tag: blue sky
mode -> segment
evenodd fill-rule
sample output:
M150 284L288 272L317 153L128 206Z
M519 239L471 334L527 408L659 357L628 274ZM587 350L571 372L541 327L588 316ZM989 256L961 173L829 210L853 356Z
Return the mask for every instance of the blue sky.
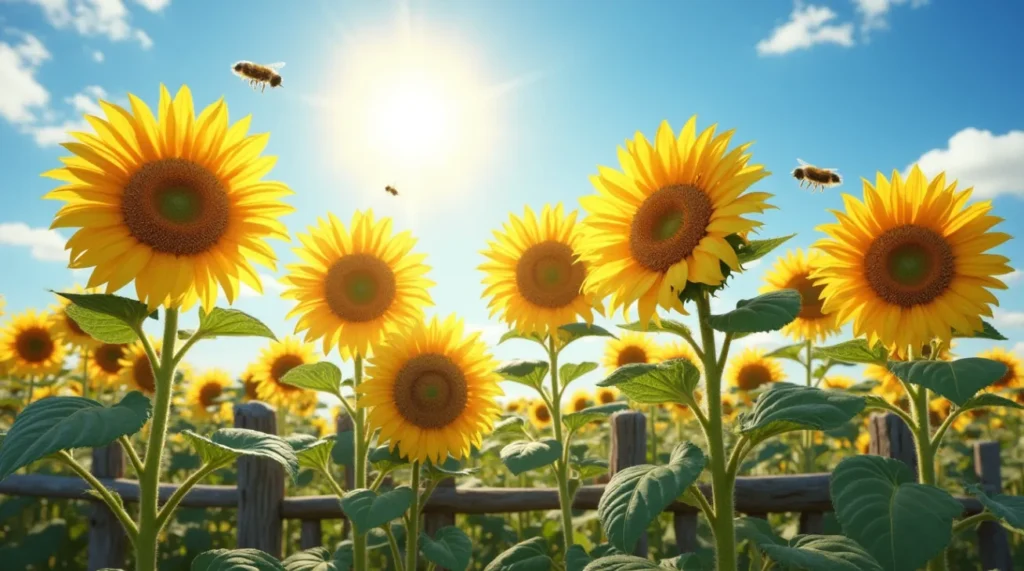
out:
M799 233L789 246L805 247L821 236L813 228L832 219L826 210L841 208L843 191L860 196L860 178L920 163L929 175L944 170L995 203L1005 233L1024 235L1024 78L1010 71L1024 46L1017 29L1024 13L1020 3L915 0L667 2L570 2L512 1L302 2L204 2L180 0L0 0L0 191L5 207L0 214L0 261L8 313L54 303L49 290L84 282L86 276L69 272L62 244L70 234L46 230L59 204L39 199L53 184L38 174L57 166L65 131L80 129L82 113L94 112L96 97L124 103L130 91L155 106L160 82L174 90L187 82L199 107L225 96L233 121L252 113L252 132L272 132L266 153L280 157L270 177L290 184L297 212L285 220L297 232L330 211L347 221L355 208L394 218L396 228L413 230L432 267L436 312L456 312L493 343L504 329L488 317L477 270L486 239L511 213L557 201L576 209L578 197L593 191L588 179L599 165L617 167L615 149L638 130L651 137L664 118L677 130L695 113L700 127L736 128L734 144L754 140L753 157L775 174L758 185L780 209L764 214L763 236ZM198 368L220 366L238 373L262 348L259 340L232 340L200 345L189 360ZM811 196L788 177L798 158L839 169L847 177L844 186ZM276 282L267 281L265 297L244 296L235 306L262 318L281 336L295 325L283 319L291 304L278 298ZM234 61L283 62L284 89L254 92L228 71ZM1001 345L1024 355L1024 298L1004 291L994 324L1011 339ZM716 306L722 310L755 293L771 259L738 278ZM567 359L599 360L602 344L581 342ZM428 79L411 85L395 78L398 64L420 68ZM1016 268L1024 264L1024 248L1019 238L999 248ZM495 349L499 359L518 358L531 347L513 343ZM761 335L745 342L770 347L785 343L776 335ZM964 341L958 347L961 356L972 355L990 344ZM288 244L274 243L283 265L295 259ZM437 111L448 118L425 123L417 108ZM396 199L382 192L391 183L403 193ZM1018 271L1010 287L1024 285ZM420 87L436 95L417 98Z

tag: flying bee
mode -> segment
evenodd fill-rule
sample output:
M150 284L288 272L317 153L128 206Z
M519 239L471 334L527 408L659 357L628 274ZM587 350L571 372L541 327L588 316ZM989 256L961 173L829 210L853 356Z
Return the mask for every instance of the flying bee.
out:
M398 196L398 192L396 188L390 185L386 185L385 190L388 193L394 196Z
M247 81L254 90L257 85L262 85L261 93L263 92L268 84L273 88L282 86L282 78L278 71L286 65L282 62L264 65L246 61L240 61L233 65L232 70L235 74Z
M806 182L812 189L816 188L822 191L828 187L836 186L841 184L842 180L836 169L828 168L820 168L809 164L798 158L800 166L792 172L792 176L799 181L801 188Z

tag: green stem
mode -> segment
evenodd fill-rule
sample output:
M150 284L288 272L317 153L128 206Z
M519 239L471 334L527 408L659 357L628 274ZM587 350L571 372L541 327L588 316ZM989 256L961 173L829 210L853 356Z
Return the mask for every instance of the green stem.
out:
M814 470L814 455L813 451L814 445L814 432L807 430L802 432L803 464L803 473L812 473ZM812 340L805 340L806 356L805 368L806 376L806 386L813 387L813 382L812 375L813 371L812 366Z
M929 401L929 389L920 386L912 395L913 403L913 412L916 416L916 426L911 425L915 433L915 444L918 461L918 475L919 483L932 486L936 486L936 475L934 454L935 450L931 442L931 435ZM948 567L945 558L945 551L927 563L927 571L946 571Z
M380 471L377 475L373 482L370 484L370 489L375 491L379 489L388 473L384 471Z
M229 463L229 461L222 461L204 465L198 470L188 477L174 492L171 496L160 509L156 519L157 533L159 533L167 524L174 511L188 492L205 477Z
M711 314L709 300L706 293L696 299L704 356L704 361L708 408L708 426L707 435L712 477L712 492L715 516L711 523L716 545L717 571L737 571L736 541L734 523L734 509L733 482L727 469L723 430L721 391L721 371L715 358L716 354L714 331L707 322ZM723 354L721 361L725 362L727 356Z
M405 567L399 546L389 523L388 525L384 526L384 530L387 537L396 571L404 571Z
M656 420L658 409L658 405L652 405L650 408L650 413L648 433L650 434L650 461L653 465L658 463L658 441L656 427Z
M82 348L80 355L83 367L82 380L82 394L83 398L89 398L89 388L88 365L89 350L85 348Z
M363 363L361 354L354 357L354 373L353 384L357 397L355 409L354 424L354 435L355 455L353 468L355 473L354 482L354 489L367 489L367 461L368 447L365 423L365 411L358 403L358 389L362 382L363 372ZM358 530L353 524L353 543L354 563L353 568L357 571L363 571L368 569L368 539L366 534L367 530Z
M984 511L982 512L965 518L955 523L953 527L953 533L956 534L969 529L985 521L996 521L998 518L990 512Z
M339 499L345 494L344 489L338 483L327 469L322 470L322 472L325 476L328 483L332 490Z
M572 505L573 499L570 495L568 478L569 462L569 444L568 439L563 437L561 413L561 390L558 377L558 350L554 335L550 335L548 349L550 364L550 375L553 398L552 419L555 440L562 444L562 454L555 466L556 478L558 489L561 514L564 546L563 555L568 553L573 544Z
M136 331L148 351L154 371L155 387L156 391L149 437L147 445L143 471L139 478L140 493L139 512L139 535L135 547L136 571L157 571L157 552L159 527L158 518L158 500L159 482L162 458L166 437L171 401L172 384L175 370L175 361L174 350L177 330L178 316L178 308L167 308L165 312L165 319L162 351L158 359L154 360L155 355L141 327Z
M123 503L92 474L80 464L66 451L62 451L57 454L59 459L87 482L97 492L104 502L122 524L130 541L135 544L138 534L138 528L124 509Z
M418 561L418 541L420 518L420 484L421 468L419 460L412 463L412 478L411 487L414 493L413 500L413 504L410 508L409 513L411 517L407 518L406 551L406 560L405 569L413 571L417 569Z
M125 436L122 436L118 439L126 455L128 456L130 463L137 478L140 477L143 472L143 463L135 450L129 438Z

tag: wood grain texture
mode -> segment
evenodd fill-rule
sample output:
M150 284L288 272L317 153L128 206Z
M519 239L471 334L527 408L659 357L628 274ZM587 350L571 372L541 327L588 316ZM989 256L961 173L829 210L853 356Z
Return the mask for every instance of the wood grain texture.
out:
M302 520L300 532L300 549L305 550L323 545L322 520Z
M126 533L116 515L101 501L93 500L89 522L89 535L87 569L91 571L107 568L119 569L124 567L126 550L129 545ZM116 441L109 446L93 449L91 472L96 477L106 479L123 477L125 468L125 452Z
M237 548L253 548L261 550L276 558L281 559L283 527L281 508L285 493L285 471L280 464L270 459L242 456L237 459ZM235 427L248 429L271 434L277 434L275 409L269 405L256 400L245 404L236 405L234 409Z
M977 530L979 555L984 570L1010 571L1014 570L1012 552L1007 531L1000 523L989 521L980 523ZM987 494L994 495L1002 492L1001 460L999 443L994 441L974 442L974 467L980 485Z
M647 456L647 423L646 416L640 411L627 411L617 412L610 417L611 433L609 468L609 475L614 476L618 472L630 467L646 464ZM639 557L647 558L649 541L648 534L644 533L638 539L633 554Z
M869 452L871 454L900 460L909 466L916 477L917 473L917 456L912 432L902 418L893 413L873 413L869 419L869 433L870 437Z

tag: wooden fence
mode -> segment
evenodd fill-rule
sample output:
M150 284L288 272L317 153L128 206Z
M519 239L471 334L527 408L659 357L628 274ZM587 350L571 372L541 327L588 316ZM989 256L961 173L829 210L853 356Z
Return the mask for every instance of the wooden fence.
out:
M185 496L180 506L198 508L237 508L237 548L257 548L277 557L282 557L283 520L301 521L300 545L304 549L322 545L322 520L345 519L335 496L285 496L285 473L279 464L262 458L240 457L237 462L237 486L198 485ZM828 473L738 478L735 492L737 512L764 518L770 513L799 513L801 533L821 533L824 513L832 511ZM559 509L556 488L457 488L451 478L436 488L425 507L424 530L431 535L440 527L454 524L455 514L500 514ZM106 567L122 568L128 543L117 519L104 505L91 499L94 505L90 523L88 569L92 571ZM646 421L642 412L624 411L612 416L609 473L646 462ZM80 478L31 474L10 476L0 484L0 494L82 500L90 486ZM909 431L899 417L890 413L870 417L871 453L901 459L916 470L916 457ZM125 465L122 449L117 444L92 451L92 472L107 487L117 492L126 503L138 502L139 490L136 480L123 479ZM1013 571L1013 565L1007 532L995 522L984 522L978 529L978 551L985 570ZM974 463L979 482L989 493L999 493L1001 484L999 444L995 442L974 443ZM693 552L697 546L697 509L679 502L666 509L673 514L677 546L681 552ZM258 401L235 406L235 426L276 434L275 409ZM581 486L574 503L575 510L596 510L604 485ZM980 503L973 498L960 497L965 516L982 511ZM178 487L172 484L161 485L159 497L165 502ZM351 429L351 418L338 418L338 432ZM647 555L647 537L639 542L636 554ZM352 473L346 472L347 490L352 488ZM704 487L703 491L710 499L710 489Z

